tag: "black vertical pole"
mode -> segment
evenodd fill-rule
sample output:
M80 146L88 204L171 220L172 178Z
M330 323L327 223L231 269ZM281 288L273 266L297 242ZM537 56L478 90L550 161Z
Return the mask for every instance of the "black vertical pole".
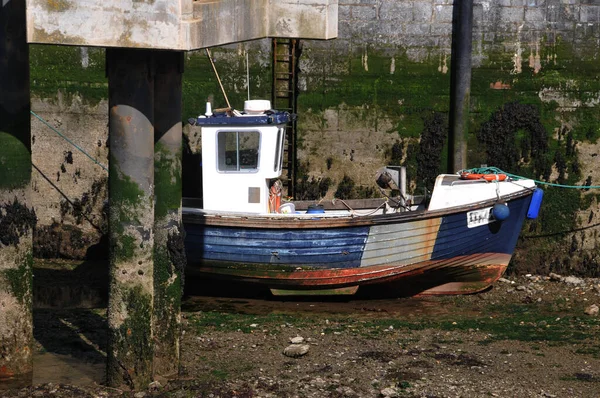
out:
M447 171L452 173L467 167L467 138L468 134L471 76L472 33L473 17L473 0L455 0L453 7L453 19L451 59L451 77L450 100L448 160Z

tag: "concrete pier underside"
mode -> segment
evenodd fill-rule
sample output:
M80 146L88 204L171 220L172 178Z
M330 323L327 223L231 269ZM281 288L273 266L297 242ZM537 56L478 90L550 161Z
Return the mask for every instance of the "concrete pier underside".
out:
M267 37L329 39L337 36L338 0L173 0L138 1L104 0L88 0L83 3L68 0L52 2L44 0L27 0L28 17L27 22L28 39L29 43L65 44L86 46L125 47L178 50L190 50Z

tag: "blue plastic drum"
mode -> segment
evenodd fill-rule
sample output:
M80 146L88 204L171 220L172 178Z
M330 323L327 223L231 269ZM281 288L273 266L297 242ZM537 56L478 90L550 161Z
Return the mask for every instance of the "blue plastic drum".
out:
M311 204L313 205L309 205L307 210L307 214L320 214L325 213L325 211L323 205L317 204Z

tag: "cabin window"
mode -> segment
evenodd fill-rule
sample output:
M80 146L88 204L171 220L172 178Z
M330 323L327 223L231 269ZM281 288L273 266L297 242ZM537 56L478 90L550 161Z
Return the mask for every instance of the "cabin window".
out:
M283 128L279 128L278 130L276 148L274 163L274 171L278 171L280 170L282 166L283 156L283 146L285 138L285 129Z
M219 131L217 135L218 149L218 170L227 172L242 171L254 171L258 170L258 163L260 144L260 133L257 131Z

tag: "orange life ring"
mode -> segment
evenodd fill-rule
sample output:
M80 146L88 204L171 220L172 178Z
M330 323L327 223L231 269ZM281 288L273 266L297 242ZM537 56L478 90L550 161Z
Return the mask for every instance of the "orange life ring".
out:
M471 180L475 180L484 179L484 180L489 182L496 181L504 181L508 178L506 174L478 174L466 172L462 172L460 176L461 179Z

